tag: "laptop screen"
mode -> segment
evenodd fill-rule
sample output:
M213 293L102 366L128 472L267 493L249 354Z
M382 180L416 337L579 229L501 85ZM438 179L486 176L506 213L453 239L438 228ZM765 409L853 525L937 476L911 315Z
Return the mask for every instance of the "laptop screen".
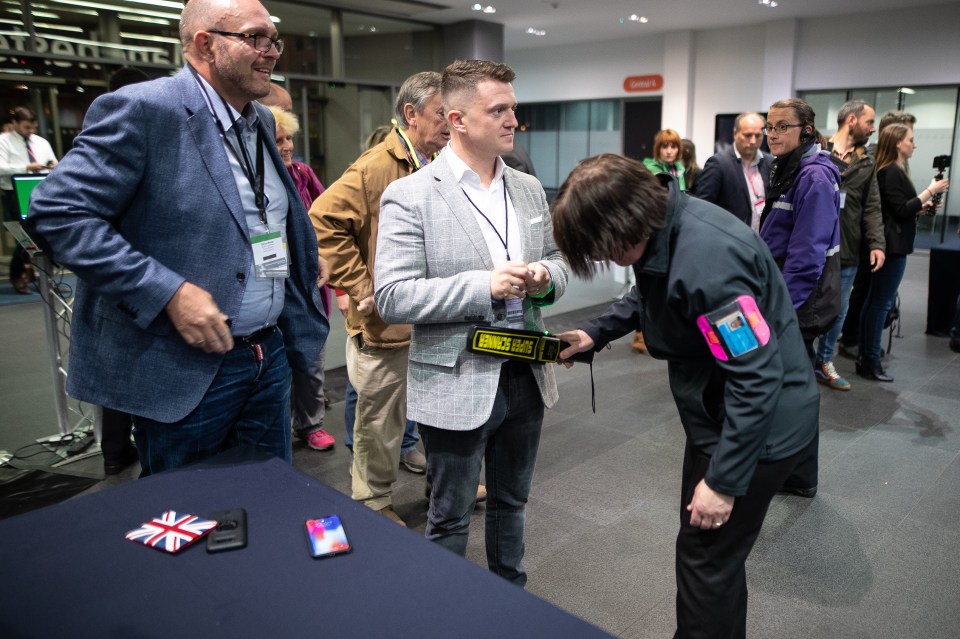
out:
M14 193L19 206L21 219L26 219L29 207L30 198L33 190L47 175L42 174L11 175Z

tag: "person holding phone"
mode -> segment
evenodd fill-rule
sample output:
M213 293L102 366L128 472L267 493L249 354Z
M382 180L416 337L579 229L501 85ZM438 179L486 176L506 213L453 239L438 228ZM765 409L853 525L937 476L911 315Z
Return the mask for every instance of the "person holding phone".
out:
M677 637L745 638L747 596L745 563L760 530L771 499L815 442L819 416L819 396L789 292L767 247L754 231L719 207L682 193L672 177L652 175L637 161L610 153L582 161L562 185L552 212L556 242L576 275L589 278L596 273L602 260L633 268L637 285L598 319L557 336L570 345L559 354L563 361L580 352L595 350L639 327L644 330L651 357L668 361L669 382L687 438L682 475L680 525L676 547ZM704 246L712 247L709 261L703 259Z
M897 292L905 271L907 255L913 252L917 215L933 213L933 196L947 191L949 184L947 179L932 179L929 186L917 195L906 165L916 149L912 128L901 124L892 124L881 131L876 152L877 178L880 195L886 246L886 260L881 268L873 274L861 316L859 357L856 370L862 378L883 382L895 381L883 369L880 355L884 322L896 298Z
M29 108L20 106L12 110L12 125L10 131L0 134L0 189L3 195L4 219L11 221L20 221L22 212L14 194L11 176L18 174L33 173L46 173L56 166L57 162L49 142L37 134L38 120L36 113ZM21 246L17 245L11 258L9 270L10 280L16 292L20 294L29 294L28 286L37 277L29 255Z

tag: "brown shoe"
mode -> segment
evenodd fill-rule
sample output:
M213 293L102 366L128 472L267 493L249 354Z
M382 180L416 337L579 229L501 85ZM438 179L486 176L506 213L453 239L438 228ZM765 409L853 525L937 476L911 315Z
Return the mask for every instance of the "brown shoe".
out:
M402 526L406 527L406 523L399 517L392 507L388 505L377 512L394 522Z
M481 484L482 485L478 485L476 501L478 503L485 502L487 499L487 490L485 486Z
M647 349L642 331L636 331L632 344L632 349L637 352L642 354L646 354L648 352Z

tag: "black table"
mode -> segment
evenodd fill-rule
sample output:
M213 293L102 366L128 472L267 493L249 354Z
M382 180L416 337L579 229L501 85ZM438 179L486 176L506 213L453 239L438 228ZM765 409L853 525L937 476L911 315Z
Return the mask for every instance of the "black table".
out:
M403 528L277 459L223 465L214 464L155 475L0 522L0 637L230 637L417 638L597 638L610 635ZM124 539L124 534L166 510L202 515L234 507L247 508L249 546L244 550L207 554L204 539L174 556ZM303 527L305 520L338 513L354 548L353 553L322 559L311 559Z
M926 333L939 336L948 336L955 315L957 298L960 293L960 238L953 235L940 244L931 247L928 280L928 296Z

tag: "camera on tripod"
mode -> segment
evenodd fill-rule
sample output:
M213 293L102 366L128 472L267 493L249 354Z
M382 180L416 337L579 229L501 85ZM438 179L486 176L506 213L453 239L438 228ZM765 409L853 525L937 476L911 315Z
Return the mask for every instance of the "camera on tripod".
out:
M951 162L951 155L940 155L933 158L933 167L937 172L935 176L935 180L942 180L945 176L945 170L950 168ZM943 194L938 192L931 197L932 204L929 210L929 214L934 216L941 203Z

